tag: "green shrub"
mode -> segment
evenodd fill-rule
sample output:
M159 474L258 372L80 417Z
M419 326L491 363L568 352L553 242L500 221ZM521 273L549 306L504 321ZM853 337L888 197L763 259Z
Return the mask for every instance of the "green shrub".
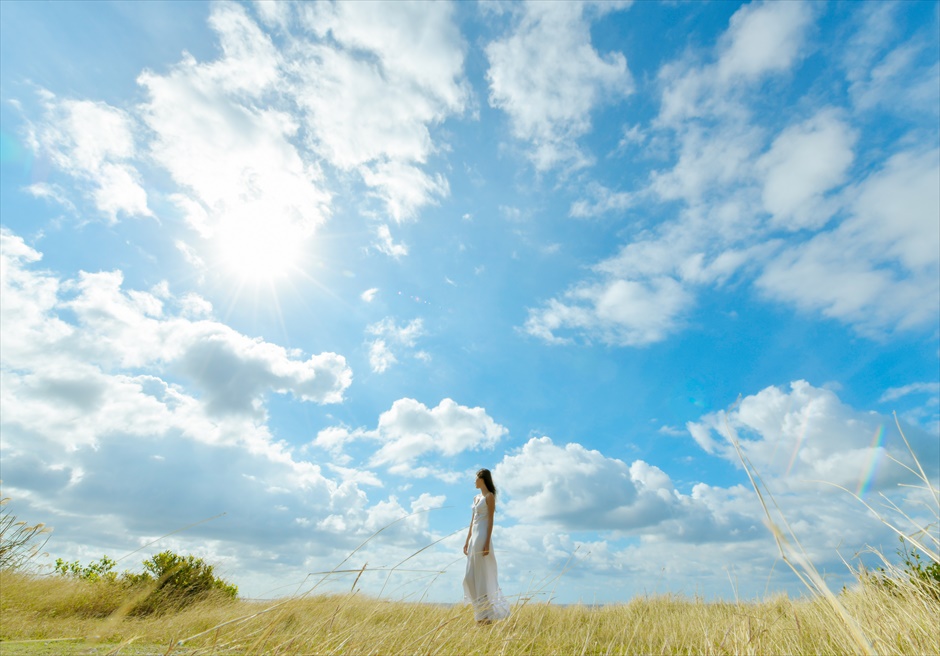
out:
M233 599L238 597L238 587L213 575L213 566L208 564L203 560L192 555L180 556L168 550L154 556L143 563L147 574L157 581L156 586L158 590L172 591L172 594L184 597L190 597L208 593L218 593Z
M940 602L940 563L930 558L925 565L917 548L909 548L906 540L902 536L900 539L901 545L896 552L900 559L900 563L897 567L887 571L883 568L878 568L878 573L874 578L878 584L892 590L897 590L903 584L923 592Z
M83 567L79 561L67 562L59 558L55 562L55 571L61 575L92 582L104 581L110 583L115 583L118 579L118 574L112 570L117 563L106 555L99 560ZM125 576L130 573L125 572Z
M60 575L93 583L119 584L126 588L135 588L143 592L130 609L131 614L146 614L178 609L191 603L212 596L233 600L239 595L237 587L214 575L213 566L192 555L181 556L169 550L157 554L143 562L144 571L139 573L124 571L120 576L113 570L117 562L105 555L98 561L83 566L79 561L68 562L56 559L55 570Z

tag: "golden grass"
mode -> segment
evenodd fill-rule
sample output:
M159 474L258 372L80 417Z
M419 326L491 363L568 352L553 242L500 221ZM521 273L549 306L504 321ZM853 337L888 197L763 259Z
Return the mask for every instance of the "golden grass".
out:
M476 626L470 608L372 599L358 594L283 599L273 603L209 601L159 616L131 617L121 612L128 604L118 587L59 578L46 578L2 572L0 576L0 651L4 653L365 654L775 654L857 653L856 643L829 603L823 599L791 600L783 595L763 602L715 603L670 596L644 597L622 604L595 607L518 603L509 619L489 626ZM859 589L839 595L840 602L878 654L936 654L940 648L940 603L913 587L907 585L893 591L873 583L862 583ZM29 651L24 640L63 639L80 639L74 643L48 643L55 651Z

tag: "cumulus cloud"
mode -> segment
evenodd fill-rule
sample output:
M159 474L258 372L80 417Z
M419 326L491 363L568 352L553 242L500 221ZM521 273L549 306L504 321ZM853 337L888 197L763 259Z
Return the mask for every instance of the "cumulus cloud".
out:
M321 403L339 403L353 376L343 357L332 353L316 354L304 360L280 346L241 335L225 325L207 319L193 320L185 318L196 302L203 313L208 308L189 295L179 302L158 297L153 293L124 289L121 272L81 273L77 280L61 281L51 274L33 271L29 265L39 260L40 254L7 229L0 234L3 244L3 345L5 366L50 373L77 367L111 375L108 372L143 368L182 376L201 390L204 410L210 414L261 413L266 391L289 393L300 400ZM173 316L166 301L174 302L180 314ZM74 323L60 318L66 311L74 315Z
M383 466L393 473L403 473L418 478L432 476L453 482L460 474L429 464L433 462L452 462L454 457L464 452L493 448L508 430L494 421L483 408L462 406L450 399L444 399L432 409L413 399L404 398L395 401L391 408L380 415L377 427L372 430L361 428L352 430L341 427L331 427L320 432L313 444L339 454L346 443L363 439L380 443L379 447L369 460L370 466Z
M510 34L489 44L485 49L489 63L490 104L508 113L513 136L528 143L529 156L537 170L543 171L562 164L578 167L587 163L588 159L577 144L578 138L586 134L591 128L590 114L601 102L628 95L634 87L624 54L617 52L602 56L592 47L590 35L590 7L582 3L544 3L530 2L519 6L517 23ZM603 9L611 10L618 8L610 2Z
M704 484L695 485L690 494L681 494L663 470L642 460L636 460L630 464L575 443L558 446L548 437L530 439L522 448L504 458L493 472L507 498L502 504L508 514L525 523L546 522L563 531L600 530L616 535L643 535L645 539L654 539L701 543L718 541L761 538L760 521L751 509L739 504L740 498L748 495L740 485L723 491Z
M518 454L505 457L494 472L510 499L519 499L506 505L506 511L514 516L540 520L556 521L572 528L610 528L616 526L626 526L634 522L655 522L660 515L658 511L646 512L638 507L639 481L632 476L630 467L621 461L604 457L600 452L586 449L579 444L569 444L563 447L556 446L549 437L531 439ZM627 517L627 510L633 511L633 517ZM669 489L668 478L663 475Z
M568 291L562 300L552 299L545 307L530 310L524 329L529 333L550 342L563 342L571 339L557 333L571 331L597 338L606 343L624 346L640 346L660 341L677 329L682 313L690 304L691 298L673 277L659 277L641 281L616 278L603 283L578 286Z
M899 467L878 467L888 456L902 462L910 462L910 456L896 432L892 419L873 412L860 412L842 403L833 391L814 387L805 381L794 381L788 391L777 387L770 387L745 398L731 411L708 414L687 427L696 441L706 451L736 463L738 459L730 439L738 434L743 452L756 470L780 490L818 490L821 481L842 486L856 492L864 489L893 491L905 472ZM936 477L938 452L936 440L916 427L910 427L905 432L928 471Z

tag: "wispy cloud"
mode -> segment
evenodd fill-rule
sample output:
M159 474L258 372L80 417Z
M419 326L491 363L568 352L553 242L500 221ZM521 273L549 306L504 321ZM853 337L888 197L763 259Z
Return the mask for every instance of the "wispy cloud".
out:
M878 401L882 403L896 400L912 394L924 394L936 396L940 395L940 383L936 382L929 383L924 382L920 383L914 383L900 387L887 389Z
M147 193L141 184L141 176L133 163L138 154L133 118L125 111L102 102L58 98L50 92L44 90L40 93L46 113L40 122L30 125L28 139L34 151L50 159L60 169L89 186L88 193L95 206L112 223L119 221L119 215L145 217L154 216L148 205ZM40 183L32 186L33 194L57 200L71 209L75 206L54 186Z
M366 332L376 338L368 342L370 364L374 372L382 373L399 361L395 354L413 350L419 337L424 336L423 320L419 318L399 326L392 317L387 317L382 320L367 327ZM420 352L413 354L420 359L425 359L427 354Z
M376 250L396 259L398 259L408 254L408 247L403 243L394 241L390 229L388 225L382 224L377 227L375 231L376 240L373 245Z
M537 170L542 171L561 165L577 168L586 165L591 159L577 143L591 128L591 111L603 103L629 94L634 88L624 55L618 51L601 56L591 45L589 7L582 3L531 3L516 5L516 23L509 35L486 46L491 105L505 111L509 117L513 136L525 142L529 157ZM613 2L600 7L612 10L619 8Z
M581 199L573 202L569 211L569 215L576 218L591 218L614 212L622 212L634 203L633 194L626 192L616 192L596 183L589 185L588 192L592 200Z

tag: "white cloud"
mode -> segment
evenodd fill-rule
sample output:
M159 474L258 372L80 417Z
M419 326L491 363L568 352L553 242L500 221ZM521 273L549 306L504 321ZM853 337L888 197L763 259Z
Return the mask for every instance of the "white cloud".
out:
M676 427L668 425L664 425L659 428L657 432L661 434L672 436L684 436L688 433L686 431Z
M382 373L398 361L394 351L400 352L413 350L419 337L424 335L423 321L419 318L401 326L397 325L393 318L389 317L367 327L366 332L377 337L368 343L370 364L373 370L378 373ZM417 358L424 360L426 355L421 352L414 354Z
M940 198L937 193L937 181L940 177L940 151L903 152L894 156L880 169L850 191L850 216L837 226L789 248L768 264L756 284L769 295L853 324L865 332L877 332L893 328L906 329L932 325L940 309L940 255L935 246L940 242Z
M211 318L213 311L213 306L209 301L195 293L189 292L180 299L181 314L186 317L191 319L200 318Z
M509 498L504 504L506 512L520 519L549 521L558 523L570 529L599 529L626 528L658 523L664 516L663 509L670 504L672 485L662 472L639 461L632 467L619 460L607 458L597 451L589 450L578 444L556 445L547 437L530 439L516 454L506 456L494 470L494 475ZM665 498L657 494L657 490L666 490Z
M809 100L789 125L771 129L755 110L760 104L753 92L765 80L797 66L815 11L804 3L763 3L740 8L714 50L714 62L696 64L693 56L661 67L662 103L651 133L674 150L670 166L651 172L646 189L619 192L595 186L595 201L579 200L572 205L571 215L583 216L632 205L637 216L665 214L666 218L651 229L635 231L617 254L593 264L592 273L536 308L530 308L524 330L547 341L557 343L578 335L615 345L638 346L658 341L681 328L701 285L722 286L736 276L754 280L756 291L773 300L840 320L864 334L927 327L940 311L936 298L940 297L940 205L938 153L896 144L879 154L856 154L863 132L846 110L830 106L813 108ZM851 184L858 158L874 170L867 178Z
M764 2L744 6L731 17L729 28L722 39L720 59L717 64L717 78L722 81L740 78L750 80L770 73L788 70L797 58L806 54L803 44L805 32L813 16L813 4L805 2Z
M460 405L448 398L443 399L436 408L430 408L413 399L404 398L395 401L390 409L380 415L377 427L373 430L331 427L319 432L313 444L339 455L344 445L355 440L367 439L382 444L369 460L370 466L385 466L391 472L418 478L433 476L453 483L460 474L427 463L453 460L455 456L465 452L493 448L508 430L497 423L480 407L472 408Z
M379 292L379 288L371 288L364 291L360 296L360 297L364 302L371 303Z
M76 212L76 207L68 197L67 193L59 184L40 182L29 185L25 189L28 193L37 198L41 198L50 200L64 207L71 212Z
M804 381L791 382L789 392L777 387L769 387L754 395L745 397L732 411L708 414L687 427L702 448L735 463L738 459L729 438L729 431L739 435L743 452L757 472L779 492L794 490L819 491L821 481L845 487L854 492L864 489L892 492L905 473L900 467L876 467L890 456L902 462L910 462L910 457L893 427L893 420L873 412L860 412L842 403L832 391L816 388ZM925 467L934 477L937 472L937 442L915 426L904 431Z
M427 495L371 502L358 485L376 486L378 479L367 471L335 470L341 481L328 479L316 464L299 458L290 446L275 439L267 425L263 396L271 391L289 393L300 400L328 403L340 400L352 377L343 357L327 353L304 359L298 352L244 336L210 319L192 320L188 315L211 311L204 300L191 296L176 299L165 282L146 292L124 289L120 273L85 274L77 280L63 280L36 267L42 255L8 230L0 228L0 352L0 392L4 493L13 495L26 515L38 517L56 528L56 552L65 558L97 559L101 553L130 552L149 540L186 525L226 513L159 546L197 552L232 567L244 592L263 593L257 582L277 578L301 581L306 573L330 568L373 531L416 510L439 506L444 499ZM432 412L448 444L469 437L484 445L499 432L483 413L445 404ZM402 558L431 542L426 513L397 523L382 546Z
M841 226L848 235L860 240L870 241L872 248L884 249L884 255L893 259L912 272L935 272L940 261L940 253L933 247L940 243L940 223L936 220L940 213L940 197L937 193L940 176L940 149L901 151L891 156L881 168L857 186L857 195L852 201L853 217Z
M936 382L922 382L920 383L914 383L907 385L886 390L879 400L882 403L893 401L912 394L927 394L936 396L940 394L940 383Z
M291 3L283 2L279 0L254 0L254 6L263 23L268 26L286 28L289 23L292 8Z
M55 316L54 311L62 285L61 281L52 274L40 271L32 272L27 267L41 260L42 254L29 246L19 237L7 229L0 227L0 334L0 348L5 366L24 369L41 359L49 344L68 339L75 333L74 327Z
M802 124L789 127L777 136L770 148L757 162L758 168L764 172L763 200L765 208L771 213L775 224L786 229L818 228L832 218L833 206L821 203L823 194L845 181L847 171L853 160L853 147L856 137L844 122L833 111L826 109Z
M761 132L757 129L737 122L707 129L694 125L686 126L681 133L679 158L675 165L667 171L654 171L651 175L650 188L664 200L681 199L694 206L703 205L705 199L720 199L727 195L728 191L753 180L753 159L761 147Z
M28 139L34 151L51 159L56 166L77 179L87 183L91 186L89 193L98 210L104 213L111 223L117 222L120 214L127 216L152 216L146 192L141 185L139 173L132 163L137 154L132 117L122 110L104 103L80 100L58 99L51 93L43 91L42 96L45 112L42 123L30 126ZM62 195L61 190L41 184L33 189L34 194L58 200ZM71 201L63 199L66 207L73 208Z
M716 48L717 60L713 63L697 67L684 62L664 66L659 76L664 85L661 110L657 122L663 125L678 125L688 118L716 115L744 117L748 114L738 101L739 94L768 75L776 75L789 70L807 50L803 45L814 12L812 4L801 2L764 2L744 6L733 15L728 28Z
M864 5L858 13L857 29L844 47L843 62L850 85L849 94L855 108L863 112L875 110L884 111L908 117L920 114L935 118L940 111L940 97L936 92L937 83L940 78L940 63L933 43L936 26L936 14L930 23L919 26L918 31L902 40L902 29L899 24L897 6L892 4L872 3Z
M745 485L718 486L694 482L688 495L677 490L666 472L639 459L630 464L575 443L559 445L544 437L531 439L522 447L506 455L493 471L499 494L497 525L502 512L520 522L499 530L494 539L498 553L510 552L522 585L533 567L563 568L578 579L578 590L597 585L600 599L609 575L626 576L636 594L653 586L692 595L701 585L721 590L720 578L740 577L740 586L751 595L766 595L765 584L799 591L799 586L785 570L779 570L776 547L754 492ZM707 414L687 427L704 451L739 464L726 435L729 428L739 434L744 452L817 568L834 581L855 579L842 563L842 554L860 553L871 546L890 552L897 537L849 493L881 494L900 504L916 521L929 522L929 510L921 510L925 496L898 485L913 482L909 471L893 463L888 456L911 461L889 417L857 410L842 403L834 393L796 380L788 390L771 387L744 398L732 411ZM915 428L907 428L908 438L932 480L936 480L940 458L936 439ZM908 527L905 517L891 516L897 526ZM704 572L717 572L707 584ZM844 485L850 493L827 484Z
M633 194L626 192L615 192L601 185L593 184L587 189L594 200L581 199L573 202L568 215L577 218L585 218L596 217L611 212L622 212L633 204Z
M560 164L583 166L589 158L577 146L577 139L590 131L590 112L602 102L628 95L634 88L624 55L616 51L603 57L592 47L586 5L579 3L530 3L519 6L518 24L510 35L487 45L486 52L490 67L487 75L490 85L490 104L508 113L513 135L530 146L529 156L538 171L544 171Z
M449 193L449 186L446 179L440 174L430 175L410 163L395 161L385 161L362 166L360 170L363 180L368 186L376 189L375 195L383 200L390 215L395 221L401 223L404 219L413 217L422 206L434 202L435 197L446 197Z
M566 337L556 334L563 331L573 331L598 338L605 343L627 346L640 346L660 341L679 327L682 314L689 306L693 299L674 278L656 277L643 281L612 279L607 282L577 286L566 292L562 300L552 299L542 308L530 310L524 328L529 333L550 342L566 342Z
M420 208L449 193L448 181L442 175L424 170L429 157L438 151L429 128L465 111L470 95L462 74L464 48L449 5L398 4L385 10L348 4L300 6L261 2L254 6L263 23L278 33L277 44L240 4L213 4L209 21L223 51L217 59L201 62L188 54L165 74L147 70L137 78L147 98L135 111L150 131L149 156L168 171L179 190L168 194L191 227L208 242L193 252L200 259L226 256L226 235L251 233L285 235L289 244L301 244L330 216L332 199L320 167L325 163L343 170L355 170L395 222L415 217ZM87 103L60 104L84 126L95 109L97 124L78 131L59 128L51 120L36 132L35 144L71 163L72 174L97 181L96 202L114 220L118 212L150 213L130 160L136 155L130 137L131 116L118 109ZM408 252L403 245L393 243L385 228L377 247L397 258Z
M320 3L301 6L302 23L325 42L328 34L336 46L309 42L305 35L292 41L292 91L305 114L315 149L334 165L344 170L356 169L384 203L395 222L412 218L421 207L450 192L445 178L427 173L420 168L436 150L429 129L452 115L460 115L467 107L470 92L463 78L464 43L453 19L453 7L446 3L427 4L418 2L381 5L353 3Z
M253 101L281 80L280 56L269 38L238 5L216 5L209 22L219 36L224 54L214 62L200 63L188 56L164 76L146 70L137 80L146 91L148 100L141 108L143 118L155 136L150 146L153 158L165 168L184 193L172 197L190 223L203 237L212 239L262 223L279 221L278 231L291 230L301 241L329 216L330 194L323 188L321 171L291 143L300 126L289 114L272 107L261 109Z
M369 345L369 360L372 370L378 373L383 373L394 364L399 361L390 350L384 339L375 339Z
M369 50L377 55L388 76L402 82L410 82L425 91L444 108L451 111L461 111L466 102L469 91L461 81L464 43L454 19L454 7L444 2L434 6L416 0L397 3L393 6L362 6L355 3L323 3L307 7L306 25L321 36L328 32L339 42L351 50Z
M124 290L121 272L82 273L77 280L62 282L48 274L34 273L26 267L39 259L39 253L27 247L19 237L3 231L3 340L4 364L31 370L54 371L58 365L69 371L79 361L83 370L88 366L106 372L144 367L181 374L203 393L201 401L206 412L218 415L260 413L265 392L289 393L300 400L321 403L339 403L353 376L343 357L333 353L318 354L303 360L280 346L241 335L225 325L209 320L192 320L167 314L164 301L151 293ZM209 312L204 300L187 295L179 304L184 314ZM75 324L66 322L58 317L64 309L74 314Z
M398 259L408 254L408 247L402 242L397 243L393 240L390 229L388 225L382 224L376 228L375 232L377 240L373 245L377 250L393 258Z

